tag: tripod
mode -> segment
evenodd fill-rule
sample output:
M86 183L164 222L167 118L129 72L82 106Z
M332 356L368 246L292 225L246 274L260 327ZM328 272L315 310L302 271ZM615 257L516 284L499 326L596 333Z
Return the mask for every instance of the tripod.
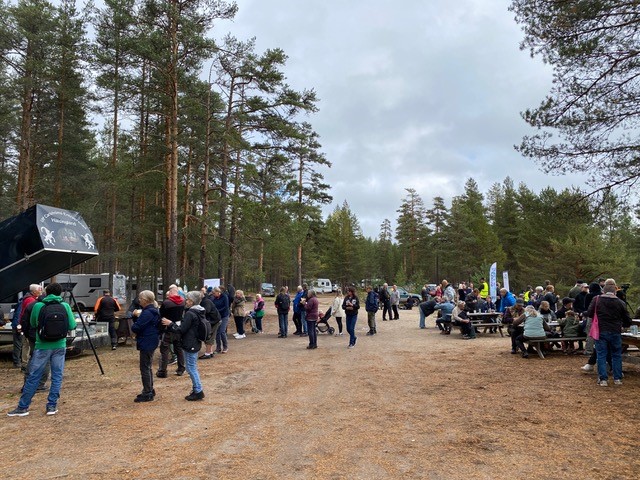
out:
M79 317L83 326L83 330L86 335L102 375L104 375L104 371L99 358L96 350L90 335L83 314L78 305L75 298L73 293L72 288L65 288L65 292L69 294L70 299L73 303L73 307L75 307L75 311L79 314ZM67 286L70 286L68 282Z

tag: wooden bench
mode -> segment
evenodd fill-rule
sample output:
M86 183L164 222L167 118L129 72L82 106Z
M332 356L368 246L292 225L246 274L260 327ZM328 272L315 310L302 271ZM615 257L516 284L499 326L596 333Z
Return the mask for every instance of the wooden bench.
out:
M472 322L473 327L476 328L484 327L484 332L482 333L486 333L487 328L497 328L502 338L503 336L504 338L503 329L504 325L502 323L484 322L478 323Z
M524 343L526 343L533 347L537 352L540 358L543 359L545 358L541 348L541 343L554 343L566 341L586 341L587 337L585 335L580 337L566 337L548 338L544 338L524 340Z

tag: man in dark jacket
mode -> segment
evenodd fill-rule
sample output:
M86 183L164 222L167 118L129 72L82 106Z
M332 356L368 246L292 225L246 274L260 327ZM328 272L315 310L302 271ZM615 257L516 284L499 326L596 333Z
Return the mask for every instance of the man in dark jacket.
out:
M379 292L379 300L382 305L383 309L383 321L387 320L386 316L388 315L390 321L392 318L391 303L390 298L390 294L387 283L384 283L382 287Z
M111 296L110 290L103 290L103 296L99 298L95 305L96 321L104 322L108 322L108 330L111 340L112 351L117 349L117 340L118 339L115 327L115 313L121 310L120 306L117 300Z
M168 328L169 331L175 332L180 334L182 340L181 345L186 363L186 370L190 377L192 382L192 391L184 398L189 401L196 401L201 400L205 397L197 366L197 359L201 346L201 342L197 339L198 323L205 319L205 308L200 305L201 299L201 292L197 291L191 291L186 294L186 312L179 326L173 321L167 318L162 318L162 325Z
M371 286L367 286L366 290L367 292L367 296L365 302L365 309L367 313L368 317L369 332L367 332L367 335L373 335L377 333L376 323L375 319L375 315L378 310L378 296L373 290Z
M631 319L625 303L616 297L616 285L614 279L607 279L602 294L592 301L587 312L587 316L592 318L597 313L599 332L599 338L595 339L595 346L597 354L598 385L605 387L608 386L607 355L611 356L614 385L622 385L622 329L631 325Z
M160 332L161 336L160 347L160 351L161 355L159 367L156 376L160 378L167 378L167 367L169 363L171 354L171 346L173 346L174 352L177 355L178 365L175 375L182 376L185 370L185 362L180 333L168 330L163 326ZM179 294L176 285L171 285L168 292L167 297L160 306L160 314L161 318L165 318L175 323L180 322L183 314L185 303L184 299Z
M221 315L210 297L206 295L202 297L200 304L205 310L205 318L211 323L211 333L208 339L205 340L205 353L198 358L202 359L208 359L213 358L214 355L213 348L218 330L221 322Z
M425 301L419 304L419 313L420 315L419 326L422 330L426 328L426 323L425 325L426 318L435 312L435 307L437 303L434 299Z
M288 315L290 308L291 301L289 296L287 293L287 289L283 286L280 291L274 302L277 310L279 321L279 330L278 338L286 338L288 330Z

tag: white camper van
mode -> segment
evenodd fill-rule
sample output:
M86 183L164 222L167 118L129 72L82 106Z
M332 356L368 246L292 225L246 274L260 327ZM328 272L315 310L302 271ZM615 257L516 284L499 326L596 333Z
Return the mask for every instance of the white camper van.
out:
M328 279L324 279L318 278L314 283L314 289L315 289L317 293L332 293L333 289L333 287L332 282Z
M119 274L111 274L107 273L95 274L71 274L61 273L56 276L56 282L60 284L63 288L63 297L67 302L71 302L70 296L68 292L72 292L75 300L82 311L93 310L97 301L103 294L104 289L110 290L112 295L120 304L123 309L125 307L127 299L126 294L126 276ZM45 286L50 282L46 281Z

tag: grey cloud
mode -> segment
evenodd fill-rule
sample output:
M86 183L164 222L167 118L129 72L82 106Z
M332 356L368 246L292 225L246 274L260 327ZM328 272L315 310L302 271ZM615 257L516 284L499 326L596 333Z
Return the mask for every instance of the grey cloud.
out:
M295 89L312 88L318 92L320 112L308 118L318 133L325 152L334 168L322 170L332 189L334 204L325 208L326 215L346 199L360 221L365 235L376 237L383 218L394 219L407 187L415 188L429 207L435 195L443 196L448 205L452 196L461 194L465 179L473 175L484 193L495 182L511 176L516 183L524 181L536 191L549 184L558 187L584 183L581 177L552 177L541 174L534 163L521 157L513 148L525 134L532 133L518 113L541 102L551 85L550 69L518 48L522 33L507 10L507 3L488 0L431 1L353 0L346 2L334 0L238 0L239 13L233 24L218 25L220 30L228 30L241 38L256 37L258 49L281 47L289 57L285 71L289 83Z

